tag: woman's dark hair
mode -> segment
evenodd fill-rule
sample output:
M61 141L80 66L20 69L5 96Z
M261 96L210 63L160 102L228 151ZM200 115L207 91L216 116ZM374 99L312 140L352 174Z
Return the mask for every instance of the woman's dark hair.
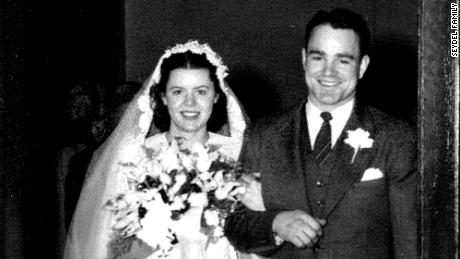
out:
M204 54L196 54L188 51L183 53L177 53L172 55L168 58L164 59L161 68L161 77L159 83L151 88L150 95L154 100L156 104L154 111L153 124L162 132L169 130L170 124L170 117L167 106L163 102L161 97L165 95L166 89L166 85L169 79L170 72L175 69L180 68L191 69L195 68L199 69L201 68L208 69L209 71L210 78L214 85L215 93L219 96L217 102L214 104L212 113L207 123L207 128L209 131L216 132L220 130L223 125L227 122L227 99L221 88L220 89L219 81L216 75L216 67L210 63Z

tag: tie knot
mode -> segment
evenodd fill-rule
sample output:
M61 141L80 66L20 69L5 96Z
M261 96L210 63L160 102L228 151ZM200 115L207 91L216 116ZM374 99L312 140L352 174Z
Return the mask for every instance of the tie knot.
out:
M328 112L322 112L320 115L324 121L325 122L327 123L328 122L332 119L332 115Z

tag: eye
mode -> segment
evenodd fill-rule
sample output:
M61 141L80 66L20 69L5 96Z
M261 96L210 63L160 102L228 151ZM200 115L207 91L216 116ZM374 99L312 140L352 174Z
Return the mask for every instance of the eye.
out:
M349 64L352 62L348 59L341 59L339 60L340 64Z
M201 88L203 89L198 89L197 92L199 95L206 95L208 91L206 90L208 89Z
M172 95L178 95L182 93L182 90L180 89L174 89L171 91Z
M322 60L322 56L318 55L313 55L309 57L314 61L318 61Z

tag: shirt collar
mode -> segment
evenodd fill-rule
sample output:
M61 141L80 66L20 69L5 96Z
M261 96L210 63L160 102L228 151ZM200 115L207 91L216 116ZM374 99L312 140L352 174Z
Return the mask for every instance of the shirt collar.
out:
M355 102L354 98L341 106L329 111L332 116L332 120L330 121L332 134L331 138L332 142L332 146L334 146L336 142L344 128L352 112ZM323 112L311 102L309 97L309 100L306 104L306 115L308 123L308 127L310 138L312 148L314 146L314 142L324 120L319 115Z

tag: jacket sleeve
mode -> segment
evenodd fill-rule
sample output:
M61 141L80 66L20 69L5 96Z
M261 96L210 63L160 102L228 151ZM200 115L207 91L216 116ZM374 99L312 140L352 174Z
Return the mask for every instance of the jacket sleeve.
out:
M389 136L392 143L388 159L387 171L388 175L390 208L391 216L392 234L394 258L418 258L418 235L419 216L418 201L419 193L418 189L419 181L419 176L417 170L417 153L415 133L411 130L407 130L400 134Z
M256 211L252 211L243 207L242 209L233 214L227 218L225 228L225 234L232 244L240 251L248 253L255 253L264 256L269 256L278 250L278 246L276 246L272 230L272 224L274 217L281 211L274 210L262 211L264 212Z
M268 256L277 250L272 230L272 223L275 217L280 211L276 210L258 211L252 211L243 206L234 213L227 217L225 227L225 234L232 244L240 251L250 253L255 253L264 256ZM243 146L239 161L244 169L247 169L253 171L257 171L259 167L258 164L260 162L257 151L260 150L260 142L258 139L260 135L255 134L253 128L248 128L245 134ZM263 172L261 172L261 177L263 177Z

